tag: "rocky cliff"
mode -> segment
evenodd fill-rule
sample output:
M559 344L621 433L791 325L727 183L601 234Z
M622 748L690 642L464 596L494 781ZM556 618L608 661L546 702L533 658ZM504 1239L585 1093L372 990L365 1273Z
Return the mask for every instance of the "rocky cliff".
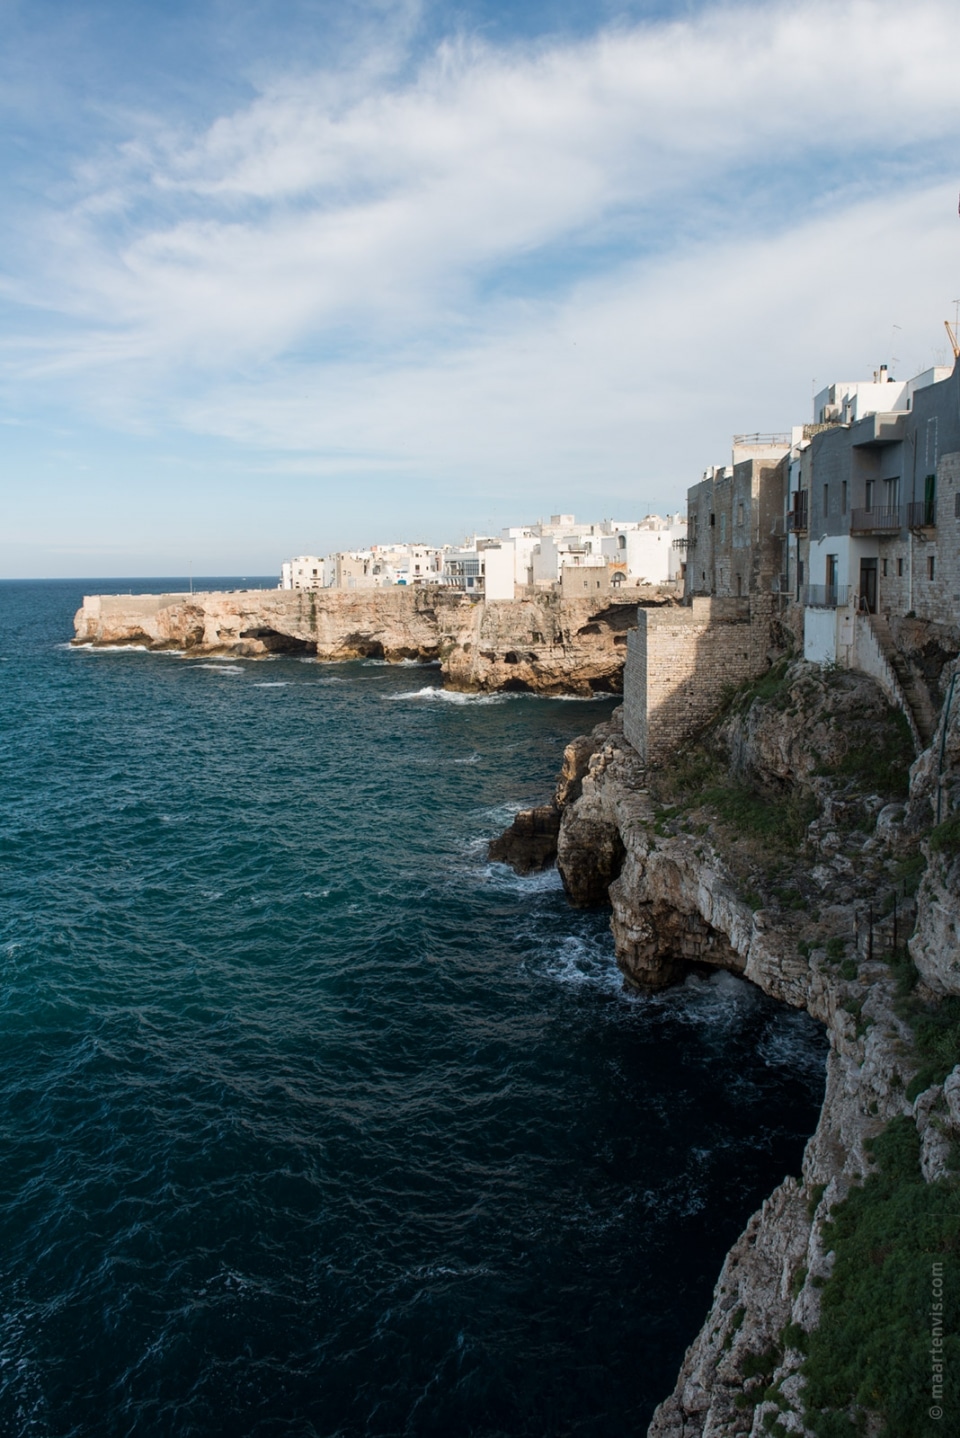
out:
M557 846L559 870L573 903L610 902L617 957L628 982L643 988L662 988L696 965L723 966L824 1023L830 1043L823 1108L798 1179L787 1178L751 1219L725 1261L703 1327L687 1353L675 1388L656 1410L650 1438L709 1438L736 1435L873 1433L909 1438L933 1411L929 1346L929 1255L954 1265L953 1280L960 1287L960 1190L960 1010L950 996L960 994L960 703L943 713L931 748L914 764L908 793L909 737L867 677L784 663L739 697L714 729L658 774L647 774L614 720L568 751ZM945 1423L921 1431L960 1431L960 1391L955 1384L939 1399ZM916 1270L913 1329L894 1332L911 1262ZM939 1206L958 1218L931 1224L927 1239L896 1237ZM896 1182L876 1168L881 1155L899 1153ZM878 1233L886 1221L894 1237L865 1239L869 1219ZM868 1313L865 1292L889 1294ZM903 1355L913 1343L915 1373Z
M637 605L669 603L655 591L633 591L617 598L569 599L547 592L511 602L482 603L443 589L395 588L365 591L241 591L224 593L88 596L75 617L75 643L99 645L141 644L153 649L177 649L189 654L231 654L254 658L280 652L299 652L332 661L369 657L439 661L447 686L467 691L524 690L546 694L585 694L621 691L627 631L636 624Z

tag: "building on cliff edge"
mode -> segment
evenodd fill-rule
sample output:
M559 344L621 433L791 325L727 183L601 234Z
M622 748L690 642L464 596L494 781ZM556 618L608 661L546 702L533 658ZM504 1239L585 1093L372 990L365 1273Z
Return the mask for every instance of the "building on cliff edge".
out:
M731 465L710 469L688 492L687 537L674 542L685 554L684 605L669 610L640 610L638 629L630 635L624 683L625 733L648 762L661 762L715 713L724 686L761 674L770 660L774 623L793 631L806 659L855 668L872 675L907 719L918 751L931 737L937 708L916 657L926 644L949 656L960 651L960 361L951 369L937 366L901 383L882 366L869 381L836 382L815 396L812 421L784 434L735 436Z

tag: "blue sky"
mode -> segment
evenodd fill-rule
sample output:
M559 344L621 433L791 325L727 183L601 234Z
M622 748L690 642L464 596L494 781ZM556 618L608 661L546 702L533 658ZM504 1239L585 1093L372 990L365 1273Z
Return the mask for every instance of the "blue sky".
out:
M705 466L726 461L732 432L785 429L808 418L813 384L866 375L884 361L902 375L947 359L943 325L960 293L958 6L939 0L766 4L471 3L145 0L0 0L0 179L0 576L274 573L283 557L406 537L441 541L558 511L623 519L678 506Z

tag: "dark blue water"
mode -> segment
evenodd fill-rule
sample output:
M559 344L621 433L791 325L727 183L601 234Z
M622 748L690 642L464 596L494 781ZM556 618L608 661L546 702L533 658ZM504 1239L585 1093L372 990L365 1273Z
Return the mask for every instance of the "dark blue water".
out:
M606 703L442 696L437 670L282 659L237 663L134 652L70 650L71 618L82 591L128 584L0 584L0 1074L0 1433L53 1435L585 1435L639 1433L702 1320L724 1251L765 1193L798 1163L821 1099L823 1042L813 1024L724 975L648 1000L623 995L604 914L570 911L554 874L524 881L486 862L484 844L516 807L548 792L565 742L609 712Z

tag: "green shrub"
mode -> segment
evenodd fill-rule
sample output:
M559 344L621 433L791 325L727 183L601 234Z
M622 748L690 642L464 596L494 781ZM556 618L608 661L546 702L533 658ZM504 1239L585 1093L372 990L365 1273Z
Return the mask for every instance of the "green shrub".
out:
M935 827L931 832L929 838L929 846L932 853L943 853L951 857L960 854L960 814L943 822Z
M821 1438L835 1438L855 1432L845 1412L852 1405L862 1418L868 1412L876 1415L881 1438L927 1438L931 1431L930 1406L936 1400L944 1415L936 1430L942 1434L960 1432L960 1188L954 1179L924 1184L919 1166L919 1141L913 1121L901 1116L890 1123L871 1145L879 1169L835 1207L823 1234L836 1253L833 1274L823 1287L820 1325L808 1336L808 1354L803 1366L808 1423ZM931 1397L931 1298L933 1263L942 1264L943 1393L937 1400Z
M941 1083L960 1060L960 996L950 996L928 1003L910 995L898 1001L897 1010L910 1024L913 1031L915 1052L921 1069L907 1087L907 1097L912 1099L932 1084Z
M878 735L874 733L865 742L851 746L840 761L821 770L824 774L851 778L861 787L880 794L898 798L906 798L909 786L909 769L914 759L913 740L906 718L897 710L890 709L885 716Z

